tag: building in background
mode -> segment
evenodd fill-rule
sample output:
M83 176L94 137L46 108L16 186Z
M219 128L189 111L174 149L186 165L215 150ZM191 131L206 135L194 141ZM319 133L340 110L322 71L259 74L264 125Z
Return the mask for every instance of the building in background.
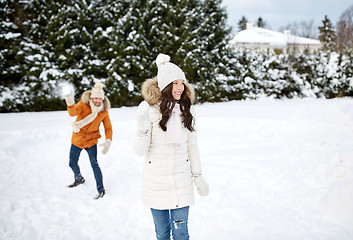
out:
M283 33L275 31L257 27L253 27L251 23L247 23L247 28L237 33L233 39L232 38L231 43L235 48L236 50L243 49L251 49L260 51L265 52L288 53L301 53L305 52L314 53L318 51L321 47L321 44L319 40L296 36L291 34L291 30L285 30Z

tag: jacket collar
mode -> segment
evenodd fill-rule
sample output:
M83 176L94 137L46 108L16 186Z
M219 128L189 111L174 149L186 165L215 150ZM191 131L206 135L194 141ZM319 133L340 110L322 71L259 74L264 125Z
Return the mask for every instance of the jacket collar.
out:
M154 105L160 103L162 100L162 93L159 88L158 85L157 77L153 77L155 78L145 80L145 82L143 83L141 92L143 97L150 105ZM190 83L185 82L185 87L189 89L189 97L192 103L195 101L195 94L194 89Z

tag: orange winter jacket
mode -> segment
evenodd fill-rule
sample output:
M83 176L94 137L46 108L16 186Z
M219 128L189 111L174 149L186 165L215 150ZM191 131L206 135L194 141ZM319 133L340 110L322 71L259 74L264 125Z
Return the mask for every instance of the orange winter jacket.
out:
M108 112L107 110L111 107L109 101L106 97L103 102L104 106L104 110L98 113L97 117L90 123L80 129L78 133L73 132L72 139L72 144L82 149L89 148L98 143L98 139L101 137L99 127L102 121L105 129L105 133L106 139L112 140L112 127ZM92 113L91 108L88 102L90 94L90 89L82 95L81 101L76 104L67 107L70 116L77 116L76 121L80 121L87 116ZM85 95L89 94L87 101Z

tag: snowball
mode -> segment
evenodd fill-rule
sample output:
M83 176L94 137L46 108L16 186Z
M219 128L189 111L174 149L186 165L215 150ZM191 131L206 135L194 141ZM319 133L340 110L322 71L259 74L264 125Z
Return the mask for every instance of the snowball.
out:
M64 97L68 95L70 95L74 93L74 88L72 84L67 82L65 82L60 85L62 85L61 88L61 95Z

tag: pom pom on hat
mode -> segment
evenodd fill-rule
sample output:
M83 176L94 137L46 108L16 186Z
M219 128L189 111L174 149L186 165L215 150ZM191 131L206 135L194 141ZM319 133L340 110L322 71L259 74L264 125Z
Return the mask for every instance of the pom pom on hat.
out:
M104 92L102 88L103 88L103 84L99 82L97 83L96 83L94 88L92 89L90 98L99 98L104 99Z
M172 82L176 80L181 79L185 81L186 83L186 78L184 73L181 69L181 68L176 65L175 64L170 62L170 56L162 53L158 55L156 59L156 63L158 68L157 78L158 82L158 86L161 91Z
M156 59L157 68L158 67L162 66L161 65L170 61L170 56L169 56L165 54L159 54Z
M100 82L99 82L95 84L95 88L103 88L103 84Z

